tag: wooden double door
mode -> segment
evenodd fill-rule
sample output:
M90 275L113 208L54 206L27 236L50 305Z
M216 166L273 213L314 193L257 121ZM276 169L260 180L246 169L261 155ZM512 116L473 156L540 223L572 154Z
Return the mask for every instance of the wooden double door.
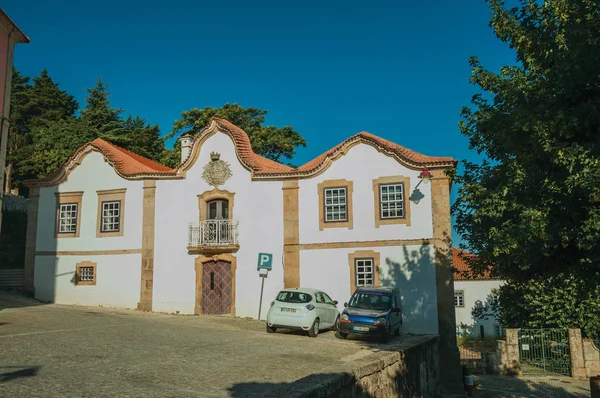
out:
M211 261L203 263L202 271L202 313L207 315L230 314L233 303L234 292L233 279L232 264L225 261Z

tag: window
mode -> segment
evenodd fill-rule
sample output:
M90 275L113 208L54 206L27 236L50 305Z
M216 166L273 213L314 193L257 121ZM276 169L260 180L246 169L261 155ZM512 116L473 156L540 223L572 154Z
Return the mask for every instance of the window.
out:
M376 287L380 285L380 277L379 273L380 261L380 253L372 250L358 250L348 254L348 262L350 273L350 282L351 294L360 286L374 286Z
M77 229L77 223L78 219L77 215L78 203L69 203L67 204L60 204L59 215L59 222L58 233L75 233Z
M305 293L292 291L281 291L277 297L277 301L289 303L309 303L312 299L312 295Z
M325 188L325 222L347 221L347 206L346 187L340 188Z
M345 227L349 229L353 228L352 194L353 192L353 182L345 180L327 180L318 184L319 216L319 229L322 230L325 228L338 228Z
M454 293L454 303L455 307L464 307L464 291L460 290L456 290Z
M379 186L380 190L380 215L381 219L387 219L400 218L404 217L404 187L402 183L396 184L383 184Z
M120 229L120 219L121 201L110 201L106 202L102 202L101 230L101 232L118 232Z
M55 230L57 238L65 238L78 237L79 235L81 220L81 213L83 192L55 192L56 200L56 223Z
M367 286L374 286L374 275L373 258L367 259L356 259L355 262L356 272L355 270L356 280L356 287Z
M323 297L325 301L325 304L335 305L333 300L325 293L322 293Z
M375 227L378 228L382 225L399 224L410 226L410 203L408 199L410 192L410 178L402 176L390 176L388 177L381 177L373 181Z
M97 232L96 236L100 238L107 237L114 237L123 236L124 232L124 218L126 189L113 189L111 190L101 190L97 191L98 199Z
M495 336L500 337L502 337L504 335L504 331L502 327L498 324L494 324L494 328Z
M76 264L76 268L75 283L77 285L96 285L96 263L88 261L84 261Z

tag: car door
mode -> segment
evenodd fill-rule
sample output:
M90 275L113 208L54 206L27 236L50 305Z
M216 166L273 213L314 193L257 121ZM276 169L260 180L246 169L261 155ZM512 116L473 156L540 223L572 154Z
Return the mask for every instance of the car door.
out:
M315 306L318 312L318 316L320 319L320 328L323 329L330 327L332 325L332 321L330 319L331 315L328 306L325 302L324 296L322 292L315 292Z
M323 293L323 296L325 300L326 305L328 306L328 310L330 315L331 325L333 325L339 315L339 312L336 305L332 299L325 293Z

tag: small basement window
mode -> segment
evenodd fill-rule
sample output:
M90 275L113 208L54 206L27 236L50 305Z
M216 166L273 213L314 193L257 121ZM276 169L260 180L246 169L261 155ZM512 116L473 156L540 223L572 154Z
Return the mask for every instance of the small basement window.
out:
M79 263L76 266L75 285L96 285L96 263L88 261L83 262Z

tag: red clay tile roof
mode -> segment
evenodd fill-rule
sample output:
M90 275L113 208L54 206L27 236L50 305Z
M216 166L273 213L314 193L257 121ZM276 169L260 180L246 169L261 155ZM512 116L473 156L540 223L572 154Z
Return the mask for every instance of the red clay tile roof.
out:
M242 129L227 120L216 118L211 119L221 129L229 132L234 142L239 159L252 171L254 176L268 176L279 177L307 175L317 171L331 158L335 157L357 142L370 144L401 159L414 166L435 166L456 165L456 161L450 157L435 157L423 155L369 133L363 132L357 134L309 162L295 169L256 154L252 149L249 137ZM177 169L173 169L122 148L98 138L78 149L74 155L56 172L43 179L26 181L27 184L44 183L58 183L74 165L73 161L81 154L91 148L102 153L113 166L117 173L127 178L134 177L178 178L182 167L184 168L189 159L183 162ZM203 133L211 126L209 125L195 136L192 146L203 137Z
M240 158L257 174L286 174L295 170L290 167L269 159L263 157L253 152L248 134L240 128L227 120L218 118L212 118L220 128L227 130L231 135L234 141ZM202 131L197 135L200 137L203 131Z
M99 138L97 138L89 144L98 149L110 162L122 174L127 176L148 173L159 173L174 172L175 170L159 163L120 147Z
M38 183L51 182L62 177L69 167L72 167L72 163L84 152L91 149L99 151L115 169L117 173L125 177L130 177L149 174L156 175L165 175L174 174L176 170L168 167L149 159L108 142L100 138L98 138L93 141L81 147L55 172L44 178L24 181L25 184L34 184Z
M467 258L475 256L472 254L456 248L452 248L452 259L454 271L454 281L475 280L488 280L495 279L490 276L490 272L488 270L482 275L475 276L471 275L471 269L467 261Z
M420 166L427 166L449 164L456 164L457 161L450 157L434 157L421 154L367 132L360 132L314 159L299 167L297 171L305 173L309 173L320 167L329 157L333 156L347 145L358 140L372 144L377 147L382 148L394 154L410 163Z

